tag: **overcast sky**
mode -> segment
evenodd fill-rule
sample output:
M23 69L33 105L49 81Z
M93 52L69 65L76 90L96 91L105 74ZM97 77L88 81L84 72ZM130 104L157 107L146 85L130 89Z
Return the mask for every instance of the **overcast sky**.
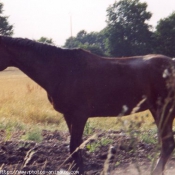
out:
M4 5L4 15L9 16L9 23L14 25L14 37L21 37L33 39L38 39L43 36L45 37L52 38L55 43L59 46L64 45L66 39L70 37L71 33L71 27L70 21L72 21L72 33L74 37L79 31L84 29L88 32L99 31L106 26L105 19L106 21L106 11L107 7L115 2L115 0L0 0ZM146 2L148 5L148 11L154 13L149 23L155 26L160 19L169 16L175 9L175 0L139 0L142 2ZM72 20L69 19L72 18Z

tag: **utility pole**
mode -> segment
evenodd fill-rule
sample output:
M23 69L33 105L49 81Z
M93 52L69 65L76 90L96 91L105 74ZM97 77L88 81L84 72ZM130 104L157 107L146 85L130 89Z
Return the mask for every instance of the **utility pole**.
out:
M70 13L70 33L71 31L70 35L71 33L71 39L72 37L72 15Z
M72 14L70 12L70 31L71 41L70 48L72 48L72 39L73 41L72 34Z

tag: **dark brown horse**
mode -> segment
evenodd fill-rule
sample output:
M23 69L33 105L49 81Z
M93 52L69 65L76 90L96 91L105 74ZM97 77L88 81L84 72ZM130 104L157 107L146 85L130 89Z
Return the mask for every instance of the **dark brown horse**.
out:
M9 66L13 66L17 67L39 84L47 91L49 99L56 110L64 114L65 119L71 135L70 144L70 154L81 144L82 134L86 122L89 117L102 116L117 116L124 110L124 115L149 109L154 117L157 126L162 148L160 158L153 173L158 175L163 172L165 165L175 146L172 129L172 125L175 114L175 102L174 98L175 82L174 74L175 70L175 63L168 57L161 55L155 55L139 56L124 58L103 58L80 49L71 50L58 48L54 46L47 45L35 42L27 39L13 38L0 36L0 70L2 71ZM71 155L81 173L83 172L83 167L81 154L80 150Z

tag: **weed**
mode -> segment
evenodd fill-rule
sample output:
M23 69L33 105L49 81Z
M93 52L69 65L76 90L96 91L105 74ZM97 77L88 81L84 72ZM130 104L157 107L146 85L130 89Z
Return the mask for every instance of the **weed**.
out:
M105 146L112 143L113 141L113 140L106 138L102 138L100 141L100 145L103 146Z
M18 131L24 130L25 127L24 124L16 120L17 121L13 120L2 118L0 121L0 130L4 130L9 132Z
M115 167L117 167L122 163L118 161L115 163Z
M94 129L89 121L87 121L87 122L84 129L84 135L91 135L93 133Z
M140 140L145 143L150 144L156 144L157 142L157 136L154 130L150 130L149 132L145 132L141 134L140 135Z
M12 134L10 130L6 130L5 140L3 141L8 141L12 138Z
M95 141L88 143L86 147L89 152L94 152L102 146L105 146L113 142L113 140L106 138L101 138L101 139L96 142L97 141Z
M95 152L98 147L100 146L99 143L92 142L92 143L87 144L86 148L87 148L89 152Z
M21 142L18 144L19 148L24 148L28 149L30 147L30 143L26 142Z
M41 130L39 129L35 129L37 128L33 129L32 129L28 132L21 138L24 140L28 140L37 142L41 142L42 140Z

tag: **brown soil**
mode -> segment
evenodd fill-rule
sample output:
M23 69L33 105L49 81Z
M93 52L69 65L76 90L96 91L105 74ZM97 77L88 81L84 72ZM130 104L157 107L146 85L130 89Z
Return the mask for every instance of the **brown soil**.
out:
M113 131L105 132L97 131L97 136L95 139L91 139L82 150L83 154L85 174L90 175L99 175L103 170L108 171L108 175L118 174L123 175L136 175L138 174L149 175L151 171L155 159L160 150L153 144L143 143L142 141L138 141L137 138L132 139L128 136L121 132ZM6 133L2 130L0 133L0 174L61 174L65 174L64 170L70 172L70 163L63 163L69 156L69 139L70 137L68 133L61 132L55 131L53 132L44 130L42 133L43 137L43 141L41 143L37 143L32 141L23 141L19 140L19 139L23 133L18 132L14 133L12 138L8 141L4 141L6 137ZM175 159L172 157L168 164L167 163L165 174L174 174L175 170ZM84 136L83 141L87 140L89 136ZM72 172L73 175L76 172ZM91 148L91 151L88 150Z

